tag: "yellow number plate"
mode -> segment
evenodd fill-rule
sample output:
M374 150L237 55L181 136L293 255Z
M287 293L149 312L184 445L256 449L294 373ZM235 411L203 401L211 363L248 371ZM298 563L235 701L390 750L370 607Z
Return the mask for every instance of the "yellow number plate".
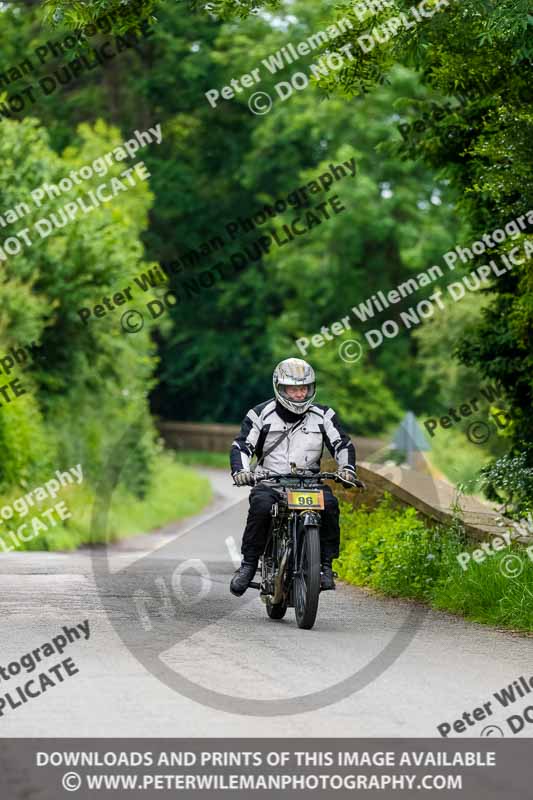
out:
M308 492L296 491L288 491L288 507L302 510L307 509L324 509L324 495L323 491L312 491Z

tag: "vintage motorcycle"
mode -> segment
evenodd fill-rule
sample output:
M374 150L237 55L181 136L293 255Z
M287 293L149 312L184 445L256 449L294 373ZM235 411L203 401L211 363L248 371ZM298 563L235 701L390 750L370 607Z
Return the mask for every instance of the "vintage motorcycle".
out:
M272 520L260 566L261 582L251 582L250 587L259 589L261 598L266 605L267 614L271 619L281 620L285 615L288 607L294 607L298 628L311 629L315 623L321 587L320 529L321 525L321 512L324 508L323 480L333 480L349 487L365 488L364 484L356 478L353 483L342 482L335 473L323 472L311 475L308 470L298 470L293 466L291 474L262 473L255 483L266 481L278 490L279 498L272 506Z

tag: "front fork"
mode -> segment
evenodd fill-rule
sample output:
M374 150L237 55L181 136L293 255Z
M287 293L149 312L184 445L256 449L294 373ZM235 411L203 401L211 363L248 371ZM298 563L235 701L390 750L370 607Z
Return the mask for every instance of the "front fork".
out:
M309 526L317 526L320 530L321 522L321 515L315 511L296 512L293 521L293 551L294 555L293 568L293 578L299 575L301 570L301 562L303 530ZM298 538L298 532L301 531L301 538L299 542Z
M291 553L286 550L278 565L278 573L273 583L266 583L266 575L262 575L261 598L265 603L268 599L274 603L281 601L286 563L286 558L289 558L289 568L293 568L290 584L290 598L289 605L293 606L292 590L294 578L301 574L301 559L303 535L303 530L309 526L321 527L321 515L314 511L296 512L291 515L288 522L290 529L292 542ZM273 532L271 527L268 538L272 537ZM275 554L279 559L279 553Z

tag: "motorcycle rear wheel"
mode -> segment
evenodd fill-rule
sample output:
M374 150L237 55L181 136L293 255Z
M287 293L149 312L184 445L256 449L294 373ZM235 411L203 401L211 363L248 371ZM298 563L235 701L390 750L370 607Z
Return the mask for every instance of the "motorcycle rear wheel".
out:
M267 599L265 604L268 617L275 620L280 620L285 616L288 605L288 598L286 598L279 603L272 603ZM271 534L269 536L263 557L263 561L268 560L272 561L273 555L274 541Z
M318 607L320 588L320 541L319 528L315 526L308 526L303 536L300 563L301 567L299 575L294 578L294 604L297 624L300 629L311 629L315 623Z

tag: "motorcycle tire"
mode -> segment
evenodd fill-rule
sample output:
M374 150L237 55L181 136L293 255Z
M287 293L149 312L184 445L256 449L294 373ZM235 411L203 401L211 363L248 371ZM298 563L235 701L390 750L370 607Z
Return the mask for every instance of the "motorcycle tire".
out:
M311 629L315 623L318 607L320 588L320 540L319 529L316 525L307 527L303 536L300 560L301 568L301 574L294 578L294 604L297 624L300 629Z
M282 601L281 603L273 604L267 601L266 606L267 613L270 618L276 620L281 620L285 616L287 609L288 605L287 601Z

